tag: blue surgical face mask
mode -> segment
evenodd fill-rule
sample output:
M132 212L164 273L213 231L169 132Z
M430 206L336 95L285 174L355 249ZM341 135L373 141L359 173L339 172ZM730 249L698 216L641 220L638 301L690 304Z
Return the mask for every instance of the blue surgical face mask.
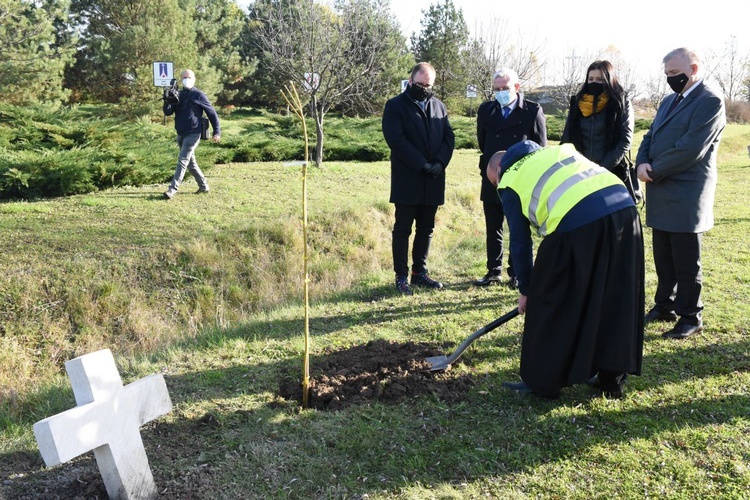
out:
M511 103L510 90L495 91L495 98L501 106L506 106Z

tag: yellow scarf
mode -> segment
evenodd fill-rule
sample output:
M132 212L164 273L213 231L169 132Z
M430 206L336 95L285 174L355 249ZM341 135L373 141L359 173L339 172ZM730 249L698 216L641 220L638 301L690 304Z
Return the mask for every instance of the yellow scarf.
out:
M584 117L588 117L594 113L593 108L594 96L590 94L584 94L578 102L578 106L581 112ZM602 111L606 105L609 99L608 93L602 93L599 97L596 108L596 114Z

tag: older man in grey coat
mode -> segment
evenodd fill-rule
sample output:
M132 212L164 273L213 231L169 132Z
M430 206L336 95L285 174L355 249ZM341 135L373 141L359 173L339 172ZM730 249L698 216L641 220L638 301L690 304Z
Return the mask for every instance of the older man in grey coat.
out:
M663 60L667 82L675 93L664 98L651 127L641 143L636 160L638 178L646 184L646 225L652 228L654 261L658 280L654 306L645 317L646 322L658 321L677 322L673 328L663 333L664 338L682 339L697 333L703 330L701 290L702 286L701 251L702 234L714 225L713 208L717 178L716 159L722 131L726 123L723 97L706 85L701 76L701 61L695 53L685 48L678 48L666 55Z

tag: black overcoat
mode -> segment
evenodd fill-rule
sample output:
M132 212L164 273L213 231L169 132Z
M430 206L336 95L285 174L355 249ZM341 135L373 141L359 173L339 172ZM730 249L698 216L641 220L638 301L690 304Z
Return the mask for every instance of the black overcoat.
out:
M390 202L398 204L435 206L444 204L445 178L445 170L436 178L422 171L424 164L439 161L446 168L452 157L455 139L454 134L449 122L445 105L435 97L430 98L424 112L418 104L405 93L403 93L387 101L383 114L382 127L384 137L391 151L391 183Z
M512 145L525 140L531 140L543 146L547 146L546 120L541 106L536 102L524 99L523 94L518 94L518 102L516 107L506 119L502 118L501 108L496 100L487 101L481 104L477 112L477 139L481 154L479 162L480 174L482 178L480 201L497 204L501 203L496 189L489 181L486 176L486 168L490 158L497 151L506 150Z

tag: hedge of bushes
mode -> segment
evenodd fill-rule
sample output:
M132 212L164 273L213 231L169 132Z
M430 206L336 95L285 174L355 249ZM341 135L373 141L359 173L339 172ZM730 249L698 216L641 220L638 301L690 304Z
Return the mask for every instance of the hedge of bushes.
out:
M0 112L0 199L29 199L80 194L118 186L166 183L173 174L177 152L171 118L165 122L162 117L131 117L115 106L89 106L52 108L41 106L22 107L6 106ZM201 148L198 152L202 167L208 169L215 163L300 160L304 157L301 128L296 118L255 110L240 109L222 114L221 119L225 125L231 124L232 134L224 134L221 143L214 147ZM389 157L389 150L382 136L380 117L354 118L327 116L324 125L324 161L386 161ZM451 117L458 149L477 148L475 117ZM549 140L559 140L563 123L560 117L550 116L548 120ZM315 146L315 129L313 121L307 123L311 157Z
M114 117L98 116L76 108L17 107L6 106L0 112L0 198L27 198L28 199L79 194L120 185L138 185L165 181L174 172L175 148L163 147L174 139L174 132L145 118L129 120Z

